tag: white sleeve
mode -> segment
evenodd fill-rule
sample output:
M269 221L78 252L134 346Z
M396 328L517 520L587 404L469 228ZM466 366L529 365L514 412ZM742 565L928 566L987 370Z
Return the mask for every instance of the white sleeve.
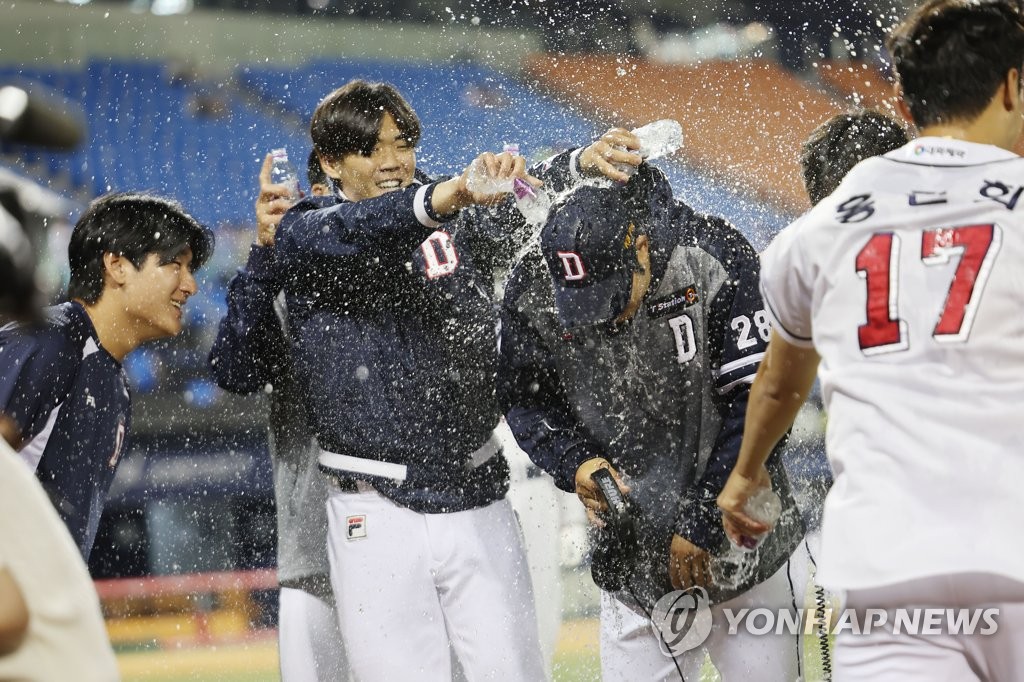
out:
M766 310L773 324L773 329L789 342L799 347L813 347L812 335L812 308L814 275L811 262L806 258L803 241L806 237L805 217L799 219L780 232L761 256L760 287Z

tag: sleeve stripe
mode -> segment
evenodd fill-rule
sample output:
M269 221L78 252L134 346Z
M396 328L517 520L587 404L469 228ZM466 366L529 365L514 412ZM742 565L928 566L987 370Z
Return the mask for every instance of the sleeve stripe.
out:
M569 159L569 172L574 184L582 183L585 179L582 174L579 165L579 157L584 148L579 148L571 153Z
M433 184L427 184L420 187L416 192L413 203L415 216L424 227L435 228L440 227L443 223L432 217L432 212L428 207L427 201L430 201L434 186Z
M759 363L763 360L765 353L761 352L762 353L753 354L725 364L717 372L717 376L720 377L733 371L752 364Z
M766 311L770 318L773 326L773 330L779 333L785 340L798 347L809 348L813 347L813 340L808 337L802 337L788 330L783 324L776 313L770 298L762 282L760 287Z
M755 378L756 374L748 374L716 389L719 394L726 394L739 384L752 384Z

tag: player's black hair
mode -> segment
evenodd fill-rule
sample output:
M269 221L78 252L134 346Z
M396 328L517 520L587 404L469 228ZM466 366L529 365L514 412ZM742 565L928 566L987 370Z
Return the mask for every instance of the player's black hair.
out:
M315 150L311 150L307 160L307 179L311 188L316 184L329 185L328 178L321 165L319 159Z
M812 204L816 204L831 194L850 170L861 161L867 158L887 153L908 143L909 139L904 127L894 119L874 110L861 109L835 115L817 127L803 144L800 160L805 188Z
M1024 20L1019 2L1015 0L930 0L922 5L891 33L887 41L896 74L914 123L919 127L976 118L988 105L1002 81L1011 69L1020 69L1024 63Z
M378 141L379 133L384 114L389 113L394 120L401 135L414 147L418 144L421 134L420 121L411 107L392 85L385 83L371 83L357 78L331 93L319 103L311 121L311 135L315 151L324 159L336 161L356 152L369 157Z
M104 286L103 254L111 252L126 258L136 267L140 267L150 253L158 254L161 264L171 262L187 248L191 248L192 256L190 268L193 272L202 267L211 255L214 247L213 235L193 218L175 201L152 195L135 193L113 193L94 200L78 221L72 233L68 249L70 272L68 296L92 304L100 299Z

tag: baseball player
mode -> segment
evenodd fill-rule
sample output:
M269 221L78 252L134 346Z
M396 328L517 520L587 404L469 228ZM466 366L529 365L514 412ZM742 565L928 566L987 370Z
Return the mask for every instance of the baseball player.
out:
M531 587L516 520L506 499L508 468L494 432L501 418L495 401L496 325L491 292L493 263L510 235L491 231L502 223L479 212L459 217L460 209L496 200L467 190L468 172L438 183L415 171L415 148L421 132L415 113L391 85L353 81L326 97L317 108L311 127L314 148L338 195L303 200L284 216L274 245L283 270L294 366L318 441L320 467L329 475L328 550L341 630L355 677L366 680L451 679L450 644L468 679L537 680L547 677L539 650ZM477 158L491 178L527 177L521 156L484 154ZM555 190L559 173L568 183L568 154L549 167Z
M610 470L634 507L641 546L614 554L614 537L597 532L593 575L601 588L601 661L604 680L697 679L705 654L699 649L673 658L665 655L650 620L652 604L674 588L707 587L715 599L718 618L724 605L787 608L793 603L787 564L804 531L780 460L772 460L772 484L785 504L774 541L759 548L750 577L730 589L711 580L712 556L725 551L725 538L717 521L713 502L736 456L748 389L769 335L757 288L757 258L746 240L724 220L699 214L674 198L662 173L644 163L628 183L607 188L582 186L554 209L541 234L541 248L517 265L508 283L502 313L500 385L509 423L521 447L567 491L576 492L590 512L606 511L590 476L601 467ZM724 679L794 679L798 673L798 650L795 636L727 637L719 627L705 644ZM604 136L616 146L637 149L636 136L618 129Z
M816 205L832 193L850 170L862 160L898 149L909 141L906 131L898 121L876 111L861 108L850 112L834 115L816 128L802 145L800 161L804 186L812 205Z
M1024 191L1024 161L1011 152L1024 127L1021 80L1024 57L1024 20L1018 3L1006 1L934 0L921 6L888 37L905 113L922 135L902 148L856 165L832 195L780 234L762 257L762 288L775 331L753 388L739 461L719 499L728 533L735 536L767 530L740 511L764 479L763 461L790 422L819 371L829 418L826 447L836 480L825 502L819 579L829 588L846 591L847 606L861 613L868 608L886 610L888 624L857 636L844 629L836 640L836 673L849 680L1019 679L1024 673L1019 647L1024 628L1024 556L1006 539L1015 537L1024 463L1020 455L1020 399L1024 394L1020 272L1024 256L1024 222L1018 200ZM945 624L937 635L893 627L894 610L903 607L975 607L985 605L999 607L998 632L982 637Z
M94 541L107 492L125 448L131 417L131 400L121 363L126 355L145 341L176 335L182 330L185 303L197 289L193 273L205 263L213 248L213 237L175 202L145 194L111 194L94 201L75 226L68 249L71 274L68 302L47 309L47 323L37 328L9 326L0 331L0 410L13 420L15 446L25 463L36 473L86 559Z
M116 662L106 631L95 590L80 552L40 484L5 440L19 430L16 423L0 411L0 679L37 680L44 682L80 679L92 682L111 682L118 679ZM31 323L36 322L35 258L29 242L14 216L5 209L6 201L0 204L0 322L15 320Z
M292 202L287 187L272 184L270 177L272 158L268 153L260 173L260 192L256 203L257 233L245 267L229 283L228 312L221 322L209 359L210 368L220 387L241 394L270 391L270 444L278 524L279 640L281 675L284 682L348 679L348 669L330 585L327 551L327 482L317 469L317 455L303 400L291 367L285 311L281 294L283 274L276 265L273 243L277 225ZM307 172L314 195L322 194L323 180L319 162Z

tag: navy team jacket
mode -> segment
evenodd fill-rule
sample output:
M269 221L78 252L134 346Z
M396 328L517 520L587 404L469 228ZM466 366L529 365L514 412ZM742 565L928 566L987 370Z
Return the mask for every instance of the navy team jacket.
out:
M131 415L131 401L125 374L120 364L99 344L94 327L81 304L69 302L47 309L47 323L37 330L9 325L0 331L0 410L17 423L25 441L18 454L32 467L87 561L94 542L105 498L126 445Z
M275 246L286 295L294 366L320 446L331 452L408 466L408 478L401 484L384 479L373 481L378 490L399 504L424 513L449 512L479 507L504 496L508 483L507 461L497 455L474 470L468 456L488 441L501 416L496 401L497 312L493 298L494 270L511 252L514 233L522 234L522 221L509 202L499 210L466 210L456 220L434 214L430 202L435 185L420 175L412 186L355 203L336 197L308 197L292 208L280 223ZM549 161L538 171L556 192L565 186L576 155L566 153Z

